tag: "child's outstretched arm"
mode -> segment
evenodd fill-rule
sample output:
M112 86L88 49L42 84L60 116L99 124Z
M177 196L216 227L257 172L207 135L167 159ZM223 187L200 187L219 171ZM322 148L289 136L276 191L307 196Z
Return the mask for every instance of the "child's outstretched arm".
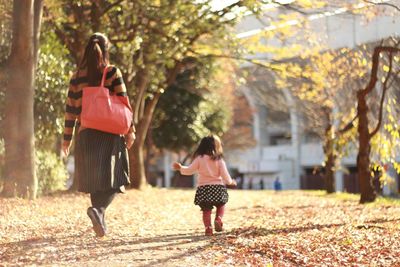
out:
M221 176L223 180L223 182L227 185L236 185L236 181L232 179L227 169L225 161L222 159L220 160L221 168Z
M179 163L178 162L174 162L172 167L173 167L174 170L179 170L182 175L191 175L198 171L199 167L199 161L197 157L189 166L183 166Z

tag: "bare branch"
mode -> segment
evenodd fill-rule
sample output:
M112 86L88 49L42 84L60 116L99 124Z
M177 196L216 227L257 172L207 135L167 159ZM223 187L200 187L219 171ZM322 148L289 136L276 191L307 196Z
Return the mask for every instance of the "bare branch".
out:
M355 114L357 115L353 118L351 122L350 122L344 127L338 131L338 133L343 134L350 130L354 127L354 121L358 118L358 114Z
M101 17L114 7L122 3L125 0L117 0L117 1L111 4L102 10L101 15L100 13L100 17Z
M376 83L378 79L378 75L379 59L380 53L383 52L396 53L400 52L400 49L396 47L384 46L379 46L375 47L372 59L372 67L370 76L370 80L365 89L364 89L359 92L363 95L366 95L370 93L375 87Z
M379 130L382 123L383 111L383 106L386 92L388 88L388 82L390 78L392 71L393 59L393 55L391 52L389 55L389 69L385 79L383 83L382 90L382 96L380 102L379 112L378 123L375 129L370 133L370 137L372 138Z
M294 11L303 15L311 15L321 13L319 12L307 12L291 4L283 4L278 1L272 1L272 3L280 6L289 10L290 10Z
M388 6L394 8L398 11L400 12L400 7L397 6L393 4L385 2L376 2L367 0L363 0L364 2L375 5Z
M215 14L221 17L222 17L232 11L232 9L236 7L240 7L243 6L243 2L242 1L238 1L233 3L232 4L225 7L221 10L220 10L213 12Z
M391 88L392 87L394 83L399 81L400 70L395 73L391 82L388 86L388 88Z

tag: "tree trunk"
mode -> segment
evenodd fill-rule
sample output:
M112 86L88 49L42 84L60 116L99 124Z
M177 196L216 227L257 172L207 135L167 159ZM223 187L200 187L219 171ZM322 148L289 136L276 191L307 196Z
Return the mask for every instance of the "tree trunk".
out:
M149 127L149 130L145 140L145 156L144 160L145 168L145 173L147 180L150 175L150 165L153 154L152 155L153 144L152 133L152 129L153 128Z
M146 175L145 171L144 152L145 141L147 134L153 115L155 108L160 96L160 93L156 93L146 106L145 110L144 115L140 120L137 126L136 139L133 146L130 150L129 157L130 155L130 173L131 187L134 188L139 189L147 185Z
M34 90L34 17L34 0L14 0L13 9L13 37L8 72L9 70L8 86L6 90L5 103L5 128L4 132L5 146L5 179L3 195L8 197L12 197L16 196L33 199L36 197L37 185L37 180L35 175L34 154L33 100Z
M374 48L374 52L372 58L372 64L370 78L366 88L357 92L357 98L358 102L357 111L358 118L359 150L357 157L357 167L361 193L360 203L374 202L376 198L376 193L371 174L370 165L370 153L371 147L370 142L372 137L378 132L382 122L382 112L385 90L382 94L379 118L376 128L370 133L369 129L368 112L368 107L366 98L369 93L373 91L378 81L378 74L380 54L381 52L394 53L400 52L400 49L396 47L391 47L379 46ZM385 88L389 76L387 76L385 81L383 84ZM392 63L390 57L390 66L388 75L390 74Z
M140 189L144 187L147 183L145 170L144 163L144 149L143 145L141 146L137 143L135 143L129 152L130 162L130 173L131 187L136 189Z
M336 158L336 154L334 144L334 128L333 128L331 115L333 111L329 108L324 108L323 111L324 115L326 118L326 122L327 124L325 130L325 134L324 138L325 142L323 149L324 149L325 159L325 171L324 175L326 192L328 193L333 193L336 191L335 184L335 174Z
M137 130L135 143L129 153L130 159L130 173L131 187L139 189L147 185L145 166L145 160L144 153L145 141L153 116L156 106L162 93L158 92L153 94L153 97L148 101L144 96L136 98L134 119L135 117L135 122L138 120L136 127ZM170 86L175 82L177 74L183 66L181 62L178 62L169 72L167 76L166 87ZM143 70L142 74L144 75L137 84L139 89L139 92L144 91L148 83L148 75L147 70Z
M146 185L147 183L145 172L144 163L144 140L146 135L142 126L140 125L143 123L139 123L136 127L136 139L133 145L129 151L129 157L130 175L131 187L136 189L140 189Z
M336 157L333 152L331 152L327 155L327 159L325 163L325 177L326 187L326 191L328 194L337 192L336 191L335 180L335 165Z
M372 180L370 166L370 135L368 127L368 115L367 117L368 107L366 101L366 95L361 91L357 94L358 100L358 113L359 121L358 125L359 143L359 151L357 157L357 163L358 177L360 185L361 194L360 203L373 202L376 198L376 192Z

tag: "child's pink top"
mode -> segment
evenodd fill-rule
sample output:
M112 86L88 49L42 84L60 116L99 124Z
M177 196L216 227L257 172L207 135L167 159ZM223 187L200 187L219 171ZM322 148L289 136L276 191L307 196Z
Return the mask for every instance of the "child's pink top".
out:
M198 172L198 179L197 186L210 185L218 184L222 185L226 184L230 184L233 182L231 177L228 171L224 160L222 159L217 160L213 160L207 155L202 155L204 156L199 156L194 159L192 163L188 166L182 166L180 171L182 175L191 175Z

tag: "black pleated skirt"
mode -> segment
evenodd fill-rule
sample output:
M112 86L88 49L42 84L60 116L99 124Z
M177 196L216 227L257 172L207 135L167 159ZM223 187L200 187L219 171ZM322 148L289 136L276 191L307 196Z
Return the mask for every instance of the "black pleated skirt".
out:
M122 136L91 129L85 129L80 131L76 139L75 154L75 177L78 187L78 191L88 193L92 193L100 191L107 191L113 189L117 189L123 192L125 186L129 184L129 168L128 155L124 137Z

